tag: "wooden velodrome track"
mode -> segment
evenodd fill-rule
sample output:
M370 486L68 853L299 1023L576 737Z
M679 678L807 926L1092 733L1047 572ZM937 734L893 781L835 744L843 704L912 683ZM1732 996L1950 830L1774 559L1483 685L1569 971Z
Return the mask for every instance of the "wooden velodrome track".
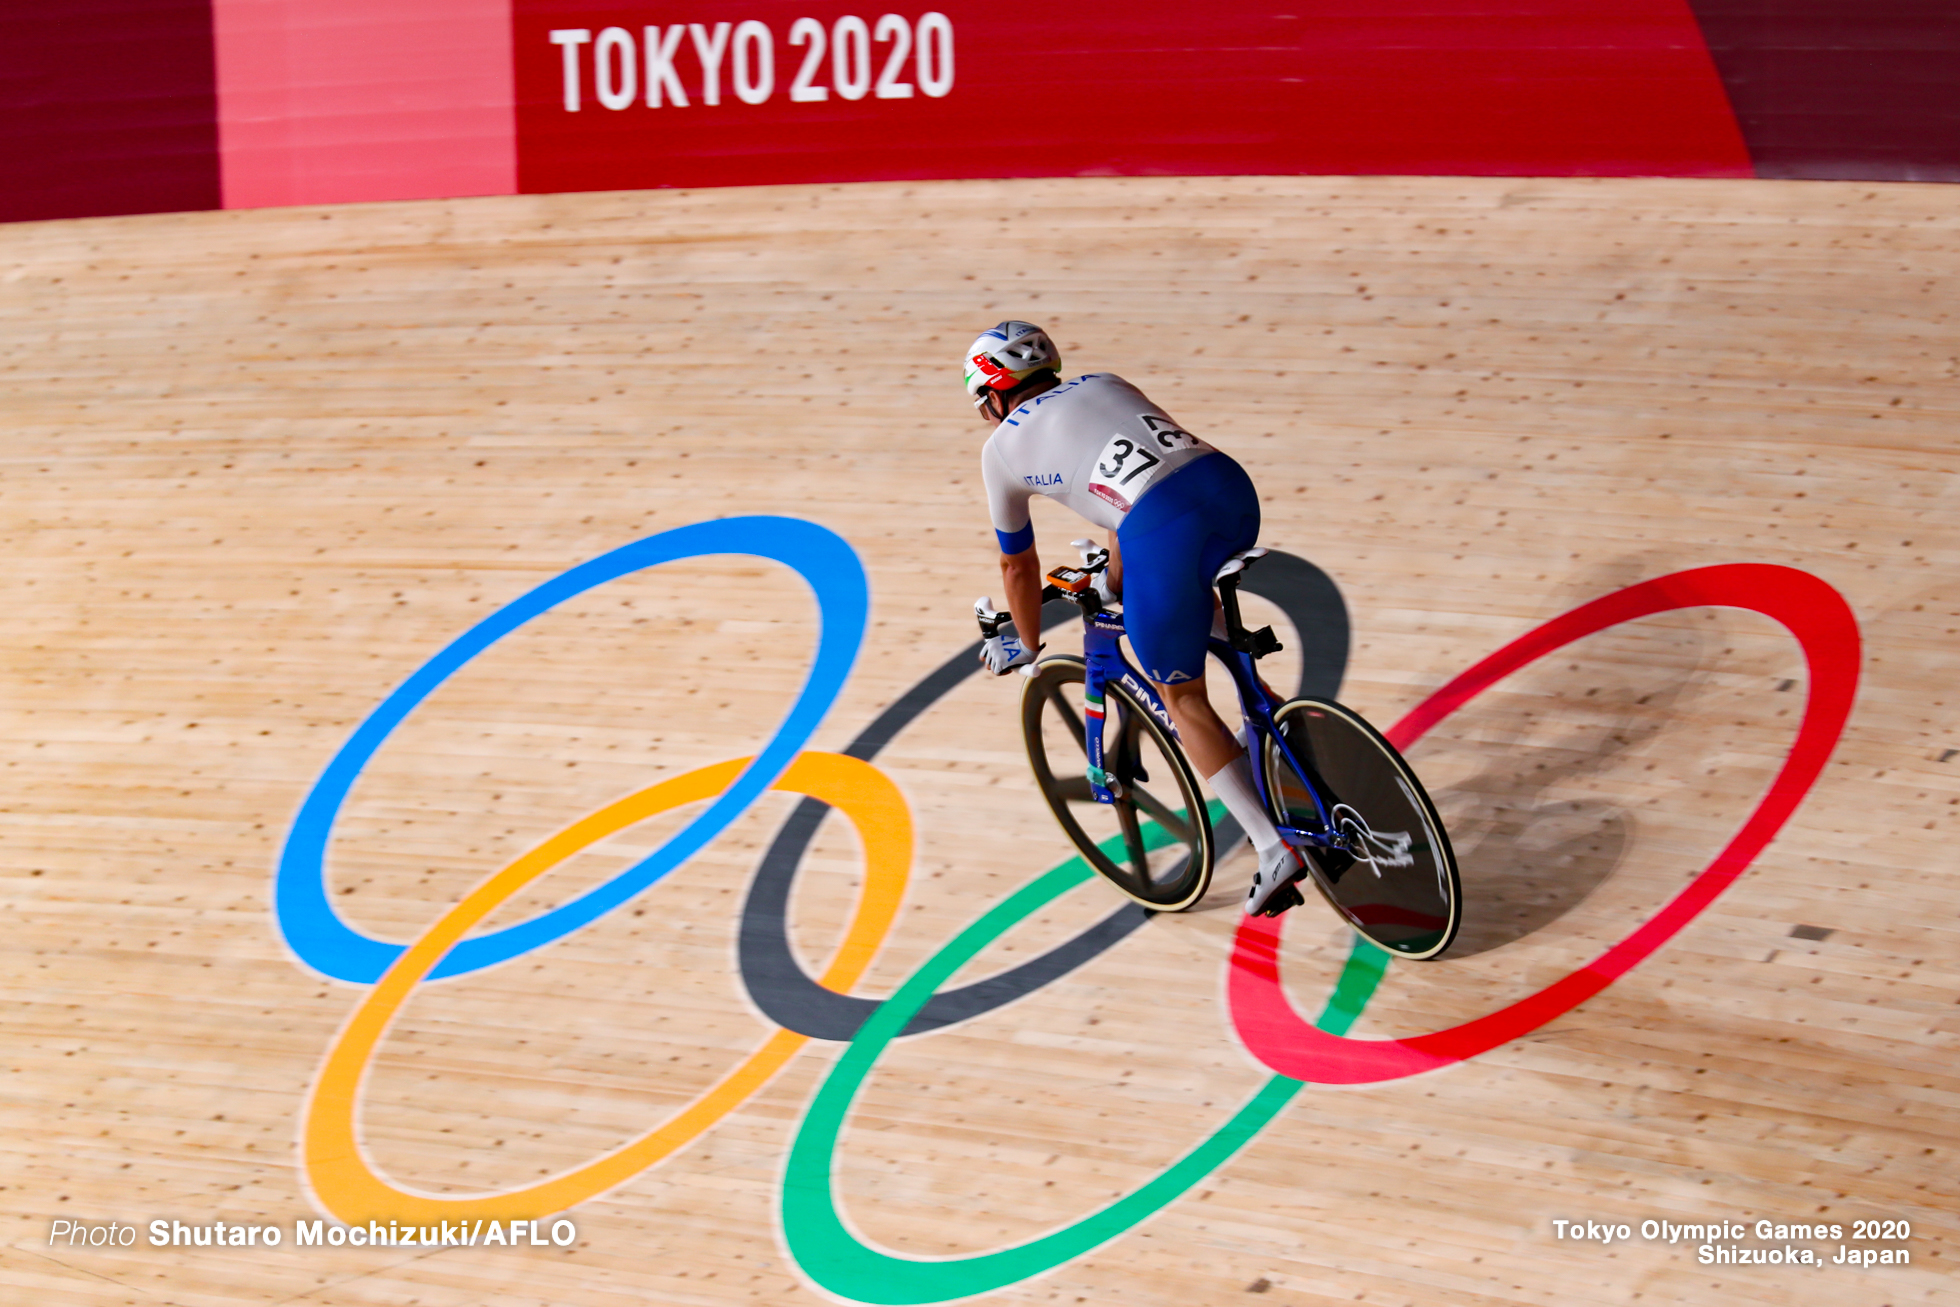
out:
M807 747L834 752L971 638L970 599L998 588L956 352L1002 316L1049 324L1074 370L1118 370L1249 466L1265 497L1266 542L1313 560L1337 581L1353 623L1344 699L1386 725L1485 654L1586 600L1686 568L1743 561L1802 568L1846 597L1865 642L1855 710L1816 787L1730 890L1602 994L1457 1066L1379 1084L1311 1086L1157 1213L988 1282L950 1262L932 1283L992 1303L1794 1303L1952 1303L1960 1030L1960 695L1952 674L1960 612L1960 339L1951 310L1960 228L1950 188L1800 183L1108 179L571 196L157 217L0 227L0 533L5 539L0 825L6 892L2 1299L29 1304L712 1304L872 1297L794 1253L781 1194L810 1173L790 1157L844 1045L779 1034L736 966L744 895L795 798L772 792L669 878L559 943L413 992L378 1051L357 1112L364 1158L400 1190L461 1200L573 1172L701 1102L727 1114L584 1199L513 1214L574 1220L572 1247L295 1247L294 1223L346 1212L347 1170L305 1165L301 1129L316 1076L370 987L303 966L274 921L274 872L304 797L367 714L458 634L571 566L655 533L735 514L789 515L835 531L861 558L872 596L863 653ZM1391 969L1351 1031L1374 1039L1446 1028L1532 995L1626 936L1710 863L1772 782L1815 686L1796 642L1766 615L1694 606L1603 631L1524 668L1440 723L1410 752L1450 820L1472 907L1448 959ZM353 930L405 944L524 851L627 794L758 749L805 678L818 628L811 590L782 564L722 553L640 570L567 601L469 661L377 749L334 828L325 898ZM854 1236L906 1259L966 1258L1069 1226L1173 1167L1273 1079L1236 1033L1225 983L1248 861L1236 855L1202 911L1155 920L1016 1002L890 1045L836 1146L835 1192ZM885 998L986 911L1067 857L1020 753L1015 682L962 681L876 755L903 801L865 815L868 842L917 839L889 932L841 960L852 995ZM1844 1225L1799 1247L1907 1249L1909 1266L1700 1265L1694 1240L1641 1239L1642 1221L1749 1223L1748 1248L1758 1220ZM834 816L802 859L787 917L803 970L829 967L867 876L859 839ZM494 909L487 930L571 901L657 847L701 801L615 834ZM1092 882L1031 913L941 987L1024 963L1111 913L1113 894ZM1313 902L1286 919L1282 983L1310 1020L1341 973L1349 939ZM150 1247L156 1218L282 1227L279 1248ZM136 1224L134 1247L49 1246L59 1221ZM1555 1219L1629 1224L1612 1245L1558 1238ZM1862 1219L1910 1221L1906 1242L1853 1239ZM1052 512L1036 519L1047 558L1076 531ZM747 1098L714 1087L763 1057ZM378 1216L447 1211L424 1196Z

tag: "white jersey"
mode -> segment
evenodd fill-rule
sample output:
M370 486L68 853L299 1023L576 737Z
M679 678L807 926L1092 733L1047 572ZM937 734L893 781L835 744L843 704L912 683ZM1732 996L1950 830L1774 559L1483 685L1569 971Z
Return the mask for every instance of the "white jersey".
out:
M1186 431L1131 384L1112 374L1087 374L1021 403L996 429L982 450L982 471L992 521L1006 553L1021 553L1032 539L1028 500L1037 493L1053 498L1096 526L1114 532L1137 501L1172 470L1214 449Z

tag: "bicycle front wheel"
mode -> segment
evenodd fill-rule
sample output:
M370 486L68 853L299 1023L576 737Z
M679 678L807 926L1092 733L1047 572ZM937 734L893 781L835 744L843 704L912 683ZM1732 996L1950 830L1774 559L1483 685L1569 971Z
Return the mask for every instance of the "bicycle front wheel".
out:
M1106 684L1103 727L1104 769L1118 795L1113 804L1096 803L1088 777L1083 690L1087 670L1081 659L1065 655L1043 659L1023 690L1022 722L1030 763L1040 790L1062 828L1084 860L1131 899L1156 911L1178 911L1198 902L1210 884L1215 856L1212 829L1198 783L1170 730L1141 700L1117 684Z
M1329 699L1301 698L1287 702L1273 715L1280 735L1308 775L1303 780L1274 741L1268 740L1263 765L1274 817L1282 825L1313 830L1320 820L1306 785L1315 784L1327 805L1335 828L1347 837L1352 853L1303 847L1314 883L1329 903L1358 933L1397 956L1418 960L1436 957L1452 943L1460 923L1461 889L1453 851L1435 807L1401 754L1356 713Z

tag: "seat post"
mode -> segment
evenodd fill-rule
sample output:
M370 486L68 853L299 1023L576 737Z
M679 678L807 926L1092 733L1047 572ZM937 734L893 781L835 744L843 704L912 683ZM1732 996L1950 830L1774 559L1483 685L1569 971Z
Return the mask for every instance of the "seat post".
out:
M1234 648L1242 649L1246 647L1246 633L1242 620L1237 595L1238 586L1242 576L1242 571L1235 571L1217 581L1217 586L1226 626L1227 640Z
M1237 588L1245 570L1268 552L1263 549L1253 549L1234 556L1214 579L1226 623L1227 638L1232 647L1256 659L1279 650L1283 647L1269 626L1250 633L1244 627L1238 603Z

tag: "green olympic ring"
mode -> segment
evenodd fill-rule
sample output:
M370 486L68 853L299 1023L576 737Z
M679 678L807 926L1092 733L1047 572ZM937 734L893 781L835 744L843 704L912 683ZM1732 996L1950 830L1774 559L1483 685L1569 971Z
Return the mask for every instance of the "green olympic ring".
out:
M861 1027L807 1109L791 1149L782 1188L781 1224L791 1256L803 1272L825 1291L866 1304L927 1304L978 1295L1037 1276L1123 1234L1184 1194L1249 1143L1294 1097L1304 1082L1277 1074L1210 1136L1143 1186L1073 1224L1012 1247L961 1258L914 1259L882 1251L860 1241L841 1221L835 1193L834 1162L838 1139L853 1102L884 1051L943 984L986 947L1036 911L1095 875L1086 862L1074 857L1014 893L974 922L925 962ZM1346 1034L1384 977L1389 955L1359 937L1315 1026L1331 1034Z

